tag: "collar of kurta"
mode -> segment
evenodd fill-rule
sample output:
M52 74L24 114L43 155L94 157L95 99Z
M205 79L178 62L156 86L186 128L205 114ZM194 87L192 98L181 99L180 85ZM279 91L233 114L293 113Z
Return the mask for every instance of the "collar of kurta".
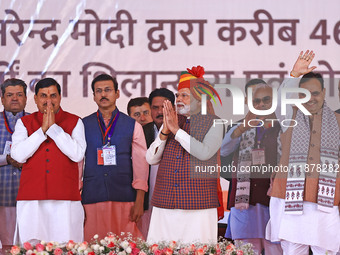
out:
M319 109L317 113L313 114L314 115L322 115L324 107L326 106L327 107L325 104L325 102L322 107Z
M109 124L105 126L107 126L111 123L114 117L115 117L118 112L119 111L117 107L116 107L114 111L112 112L110 120L108 123ZM103 121L105 122L106 118L105 121L100 110L98 110L99 114L99 118Z

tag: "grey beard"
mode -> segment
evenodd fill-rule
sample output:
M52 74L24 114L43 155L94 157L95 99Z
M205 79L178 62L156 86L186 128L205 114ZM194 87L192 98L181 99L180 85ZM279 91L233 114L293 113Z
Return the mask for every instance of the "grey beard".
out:
M177 113L181 115L189 115L190 113L190 105L183 105L184 107L180 109L177 108Z

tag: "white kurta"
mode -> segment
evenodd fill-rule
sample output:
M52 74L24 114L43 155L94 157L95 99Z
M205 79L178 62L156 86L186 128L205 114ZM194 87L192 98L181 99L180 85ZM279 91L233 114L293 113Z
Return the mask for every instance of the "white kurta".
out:
M218 221L217 208L203 209L197 210L168 209L153 207L149 231L147 241L151 243L163 241L179 241L183 243L203 242L204 243L217 242L217 227ZM201 143L180 128L177 132L175 138L186 151L200 160L208 160L218 151L221 146L223 134L223 125L216 125L215 127L211 127ZM166 140L162 141L158 135L148 150L146 156L148 163L152 165L160 163L166 143ZM160 129L160 132L163 128L163 125Z
M340 219L338 206L334 206L331 213L323 212L317 209L317 203L305 202L303 204L303 215L284 214L285 200L271 196L270 205L270 219L267 225L266 232L266 238L272 242L284 240L294 243L319 247L336 252L340 250Z
M17 224L14 243L23 243L30 240L56 241L62 243L72 240L79 242L83 240L83 234L84 212L80 201L38 200L30 201L17 201ZM84 126L80 118L72 132L71 136L65 132L59 125L53 124L47 131L45 136L41 128L28 137L27 130L20 119L17 121L12 138L13 142L11 150L11 156L17 161L21 163L25 163L27 159L33 156L36 151L47 138L47 134L54 141L59 149L74 162L78 162L82 160L84 156L86 145L84 130Z
M151 206L151 201L155 185L156 181L157 174L159 165L151 165L150 169L149 182L149 206ZM159 132L158 131L156 125L154 125L154 137L157 137Z
M285 240L293 243L320 247L329 250L336 252L340 249L340 223L339 208L338 206L334 206L331 213L327 213L320 211L317 207L317 203L303 201L303 214L299 215L285 214L285 200L275 197L271 197L270 202L270 219L266 228L266 239L273 241L280 241ZM293 109L291 105L287 105L286 111L286 115L281 115L281 96L283 88L297 88L300 80L299 78L289 78L284 80L278 91L278 102L276 111L276 115L280 122L285 119L291 119L293 115ZM287 127L281 126L283 133L289 128ZM291 93L288 93L288 98L292 98Z
M153 207L148 236L147 241L149 244L164 241L173 241L190 244L198 242L203 243L217 243L218 223L217 209L215 208L196 210L166 209L157 207Z

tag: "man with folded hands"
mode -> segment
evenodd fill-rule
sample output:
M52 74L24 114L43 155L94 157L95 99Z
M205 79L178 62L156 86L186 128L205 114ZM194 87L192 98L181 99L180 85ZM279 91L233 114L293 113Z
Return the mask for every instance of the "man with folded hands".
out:
M65 242L72 240L79 242L83 240L83 232L84 214L78 184L78 164L84 157L86 146L83 121L77 116L66 112L60 107L61 93L60 85L53 78L45 78L36 83L34 100L39 110L18 120L12 138L11 157L18 162L23 164L17 200L17 216L16 243L23 243L27 241L40 241L38 240Z

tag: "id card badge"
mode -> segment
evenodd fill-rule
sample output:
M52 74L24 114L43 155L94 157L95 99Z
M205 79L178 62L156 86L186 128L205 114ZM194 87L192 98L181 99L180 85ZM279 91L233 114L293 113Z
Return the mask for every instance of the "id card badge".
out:
M103 154L103 149L101 148L97 148L97 165L104 165Z
M114 145L109 145L111 146L107 146L103 147L103 161L104 165L116 165L116 146Z
M5 155L10 154L11 147L12 143L12 141L6 141L4 148L4 150L3 154Z
M252 152L252 161L253 165L261 165L265 164L265 153L264 149L253 149Z

